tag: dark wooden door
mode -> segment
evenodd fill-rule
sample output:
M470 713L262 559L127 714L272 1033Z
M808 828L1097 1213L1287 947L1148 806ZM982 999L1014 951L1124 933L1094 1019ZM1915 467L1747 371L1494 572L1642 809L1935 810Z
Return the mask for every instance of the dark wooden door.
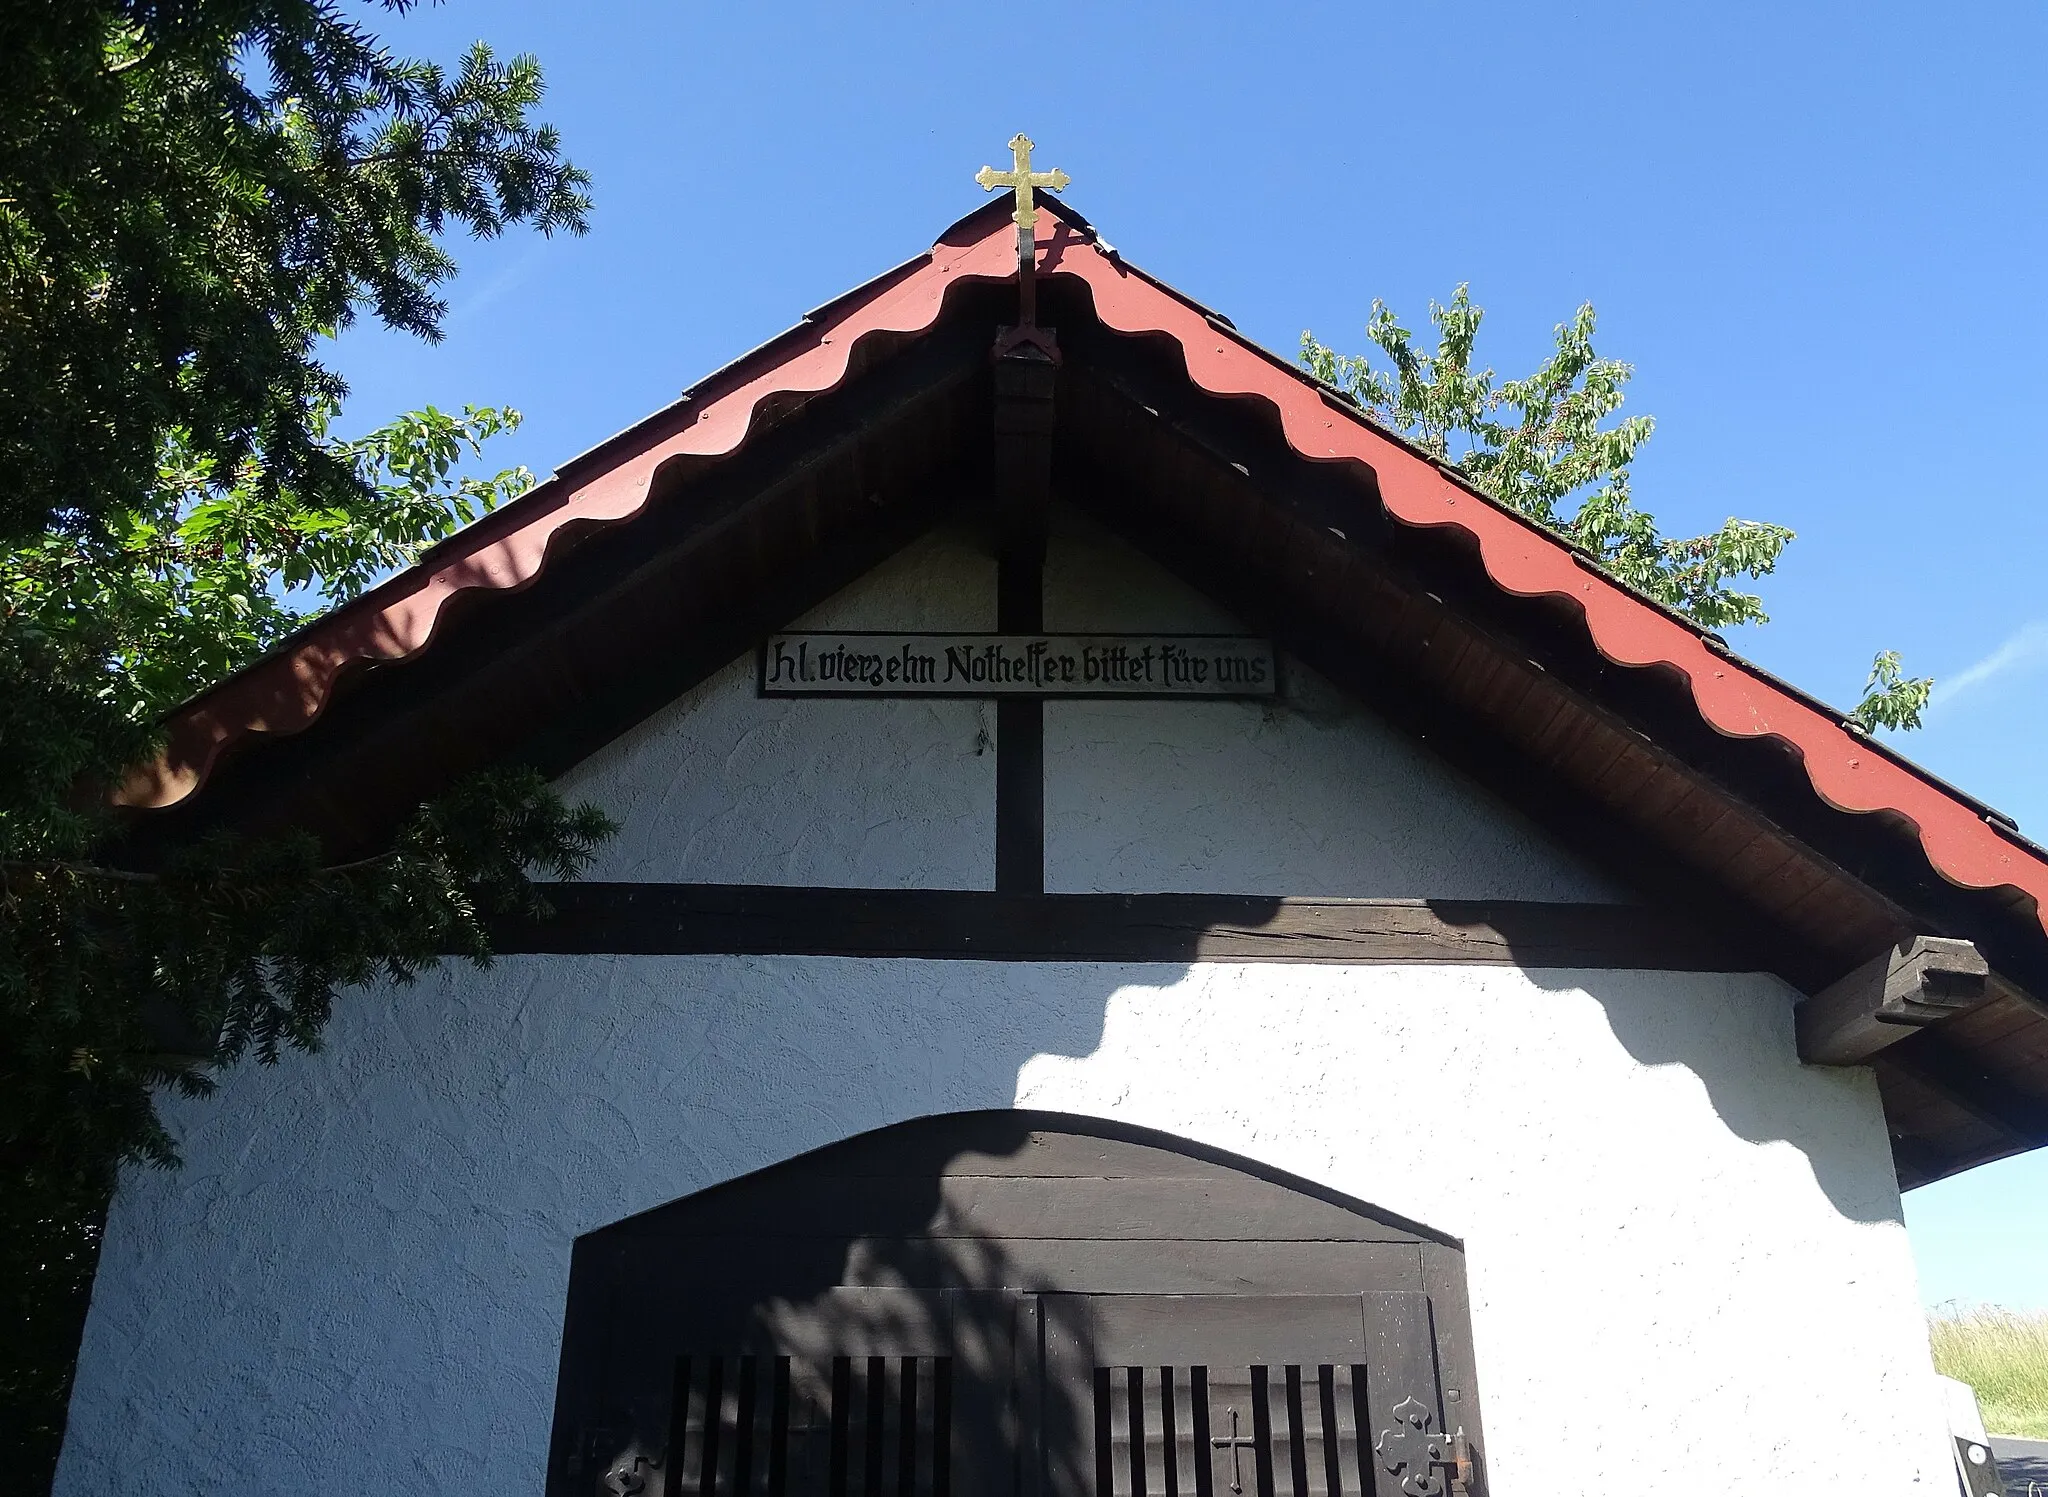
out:
M1081 1449L1046 1448L1047 1497L1440 1497L1457 1474L1435 1354L1428 1297L1418 1291L1383 1291L1349 1295L1255 1296L1050 1295L1044 1302L1047 1404L1054 1423L1079 1423L1092 1435Z
M1039 1114L989 1113L922 1119L842 1142L584 1236L571 1265L548 1497L1411 1497L1453 1493L1439 1465L1446 1430L1480 1438L1459 1245L1414 1224L1255 1164L1119 1125Z

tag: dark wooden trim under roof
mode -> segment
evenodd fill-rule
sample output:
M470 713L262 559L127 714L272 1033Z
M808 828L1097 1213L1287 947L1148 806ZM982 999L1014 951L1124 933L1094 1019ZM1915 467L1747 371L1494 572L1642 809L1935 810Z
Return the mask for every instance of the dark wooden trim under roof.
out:
M1011 894L996 891L587 882L549 886L544 892L555 913L544 921L508 923L493 932L493 949L501 954L801 955L1009 961L1499 965L1544 968L1706 971L1754 971L1754 956L1669 911L1630 905L1509 901L1327 899L1207 894Z
M2003 820L1843 725L1838 715L1733 656L1719 640L1611 580L1554 536L1503 510L1209 313L1127 265L1066 208L1041 219L1042 305L1063 346L1052 453L1054 488L1386 715L1629 885L1814 994L1920 936L1972 942L1997 976L1985 1001L1930 1022L1873 1056L1907 1184L2048 1141L2047 861ZM339 856L374 846L417 802L466 769L511 758L560 772L942 519L993 522L991 343L1014 302L1008 220L992 209L961 222L926 256L837 302L334 615L174 716L165 759L127 786L137 857L210 826L314 828Z

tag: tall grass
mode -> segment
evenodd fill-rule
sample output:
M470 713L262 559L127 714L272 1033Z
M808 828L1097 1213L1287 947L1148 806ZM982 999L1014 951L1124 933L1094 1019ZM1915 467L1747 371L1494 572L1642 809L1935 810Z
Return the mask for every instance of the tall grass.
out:
M1947 1309L1930 1316L1930 1334L1935 1365L1940 1372L1973 1386L1988 1432L2048 1439L2048 1312L2024 1314L1992 1306Z

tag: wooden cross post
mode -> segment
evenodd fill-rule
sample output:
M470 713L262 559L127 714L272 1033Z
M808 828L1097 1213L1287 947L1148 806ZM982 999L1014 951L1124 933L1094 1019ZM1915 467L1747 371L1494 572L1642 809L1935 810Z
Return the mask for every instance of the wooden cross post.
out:
M1033 194L1035 188L1065 189L1071 180L1062 169L1035 173L1031 168L1031 154L1035 143L1021 131L1008 142L1013 154L1013 168L1002 172L984 164L974 179L987 192L1003 186L1014 189L1016 206L1012 217L1017 226L1020 303L1020 326L1035 326L1035 248L1034 231L1037 215Z
M1044 559L1049 502L1057 346L1051 329L1038 328L1035 319L1035 188L1064 188L1070 180L1063 171L1034 172L1029 162L1034 143L1021 132L1011 140L1014 168L1006 173L984 165L975 179L986 191L1005 186L1015 190L1020 314L1018 326L1000 329L994 348L994 517L997 555L997 628L1003 633L1036 634L1043 631ZM1003 697L996 701L996 891L1007 894L1044 893L1044 841L1043 704L1037 698Z

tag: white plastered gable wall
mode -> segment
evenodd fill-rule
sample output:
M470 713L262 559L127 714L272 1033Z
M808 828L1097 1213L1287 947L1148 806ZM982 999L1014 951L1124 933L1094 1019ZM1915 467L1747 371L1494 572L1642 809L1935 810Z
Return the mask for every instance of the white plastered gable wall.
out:
M929 1113L1013 1104L1114 1118L1250 1155L1464 1239L1493 1491L1500 1497L1798 1489L1945 1494L1949 1466L1880 1109L1868 1075L1798 1066L1786 987L1766 975L1226 964L1034 964L741 957L511 957L486 973L451 967L411 990L347 994L322 1054L232 1073L214 1100L165 1105L187 1167L126 1178L109 1226L58 1491L183 1493L358 1492L538 1493L542 1480L570 1247L577 1234L850 1134ZM1286 703L1064 702L1046 705L1047 881L1051 889L1575 900L1626 897L1355 703L1290 663ZM564 792L599 802L624 824L592 878L986 889L994 860L994 713L974 701L762 701L740 660L566 775ZM1232 630L1233 622L1074 515L1062 515L1047 562L1049 629ZM994 564L965 534L924 540L802 621L805 628L992 628Z
M1204 892L1365 897L1624 901L1626 895L1543 839L1534 827L1304 667L1285 663L1285 702L1055 701L1045 709L1047 887L1050 892ZM989 703L951 700L802 700L758 698L754 658L740 659L564 776L563 793L602 804L624 827L588 874L591 879L991 889L994 869L994 713ZM1047 559L1045 626L1054 632L1243 632L1235 620L1070 509L1061 509ZM921 541L790 627L797 630L992 630L995 626L995 562L969 533L943 531Z

